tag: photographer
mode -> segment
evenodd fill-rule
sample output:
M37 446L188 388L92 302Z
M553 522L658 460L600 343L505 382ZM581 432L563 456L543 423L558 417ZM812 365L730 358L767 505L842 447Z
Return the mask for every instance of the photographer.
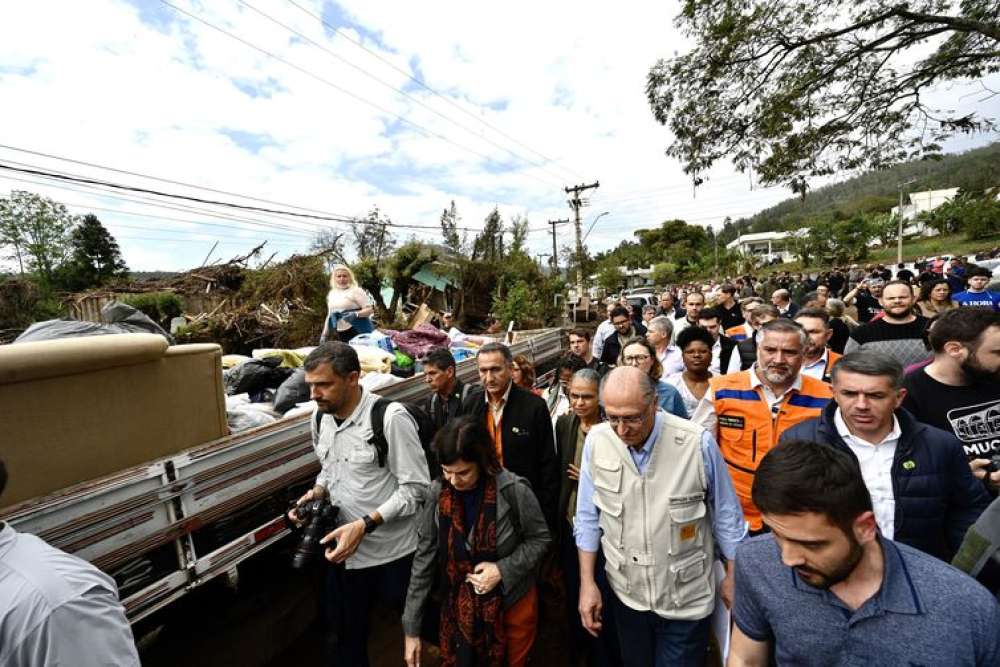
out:
M883 311L881 301L880 301L885 282L878 278L871 278L863 280L843 298L845 305L856 305L858 316L858 321L863 324L869 322L877 315Z
M298 505L326 497L339 511L337 528L322 538L326 558L334 565L328 571L326 607L331 640L331 664L355 667L368 664L367 649L370 611L376 596L402 610L417 542L415 515L429 481L426 459L420 443L416 423L401 404L393 403L384 408L383 431L388 447L381 452L373 440L372 414L378 398L359 386L360 364L356 353L347 343L329 342L317 347L305 360L305 377L318 408L313 420L312 441L322 467L315 486L300 499ZM300 518L294 509L288 515L295 522Z

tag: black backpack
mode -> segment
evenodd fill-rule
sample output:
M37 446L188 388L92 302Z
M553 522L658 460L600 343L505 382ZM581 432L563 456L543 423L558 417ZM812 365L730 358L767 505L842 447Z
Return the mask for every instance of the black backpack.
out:
M440 476L440 468L431 447L435 429L432 420L422 407L414 404L398 401L416 422L418 436L428 464L428 470L433 480ZM372 407L371 415L372 435L368 442L376 449L378 466L385 468L389 444L384 434L384 420L386 409L393 403L398 403L388 398L378 397ZM322 419L322 413L317 412L315 416L316 431L318 436Z

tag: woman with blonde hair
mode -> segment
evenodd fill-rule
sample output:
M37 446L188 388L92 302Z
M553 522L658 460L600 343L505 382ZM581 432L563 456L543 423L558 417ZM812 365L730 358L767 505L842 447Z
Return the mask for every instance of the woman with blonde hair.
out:
M338 264L333 267L330 278L330 289L327 296L328 313L320 339L321 344L335 333L339 340L346 342L358 334L374 332L374 327L370 318L374 311L371 305L367 294L359 287L352 271L346 265Z

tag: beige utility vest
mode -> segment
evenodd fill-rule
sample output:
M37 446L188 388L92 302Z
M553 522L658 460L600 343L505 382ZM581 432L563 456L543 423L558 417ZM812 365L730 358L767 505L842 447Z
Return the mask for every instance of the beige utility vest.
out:
M606 423L595 426L590 433L592 444L588 464L594 484L593 502L600 511L599 524L603 533L601 540L610 587L624 604L639 611L651 611L666 619L695 620L708 616L714 608L715 588L712 567L714 544L707 505L706 480L701 449L703 429L691 422L663 412L662 427L644 474L640 474L626 446Z

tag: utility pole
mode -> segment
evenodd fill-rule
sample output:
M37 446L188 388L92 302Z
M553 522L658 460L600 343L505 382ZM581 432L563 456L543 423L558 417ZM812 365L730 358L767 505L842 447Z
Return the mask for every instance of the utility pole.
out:
M549 220L548 223L551 227L553 250L551 257L551 263L553 270L553 275L558 274L558 259L556 241L556 226L560 224L565 224L571 222L569 219L561 219L559 220Z
M898 216L897 258L897 266L902 262L903 230L903 188L913 183L918 179L912 179L899 184L898 188L899 192L899 205L897 210Z
M581 298L584 293L583 276L583 252L582 235L580 211L581 207L590 204L580 197L580 193L590 189L596 189L599 185L599 180L591 184L578 185L564 188L566 194L571 194L571 199L567 202L574 211L575 217L576 245L577 264L576 279L576 287L577 293Z
M538 264L540 270L543 266L542 262L542 258L550 255L547 253L535 253Z

